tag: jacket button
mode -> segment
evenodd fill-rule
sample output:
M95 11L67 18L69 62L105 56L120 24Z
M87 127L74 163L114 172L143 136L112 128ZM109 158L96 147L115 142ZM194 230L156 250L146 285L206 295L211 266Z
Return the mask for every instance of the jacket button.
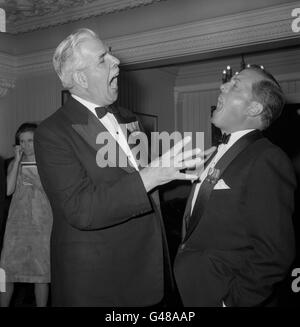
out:
M184 249L186 245L183 243L181 246L181 250L183 250Z

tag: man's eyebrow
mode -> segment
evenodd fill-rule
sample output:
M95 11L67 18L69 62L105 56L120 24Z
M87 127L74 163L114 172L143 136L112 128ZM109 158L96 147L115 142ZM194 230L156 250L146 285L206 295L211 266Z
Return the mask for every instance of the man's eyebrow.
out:
M109 52L105 51L103 52L101 52L98 56L99 59L103 59L103 57Z
M99 59L103 59L103 57L107 54L111 52L111 47L109 47L105 46L104 51L99 54L98 57Z

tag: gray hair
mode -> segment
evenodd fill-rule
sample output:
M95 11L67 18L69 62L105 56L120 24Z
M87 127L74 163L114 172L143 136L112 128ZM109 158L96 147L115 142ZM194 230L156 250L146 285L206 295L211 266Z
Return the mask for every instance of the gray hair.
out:
M82 69L87 65L83 62L79 48L80 44L84 41L88 39L98 39L98 35L91 30L86 28L78 29L78 30L71 34L60 43L56 49L53 56L53 65L56 72L61 80L64 87L70 89L73 85L73 81L72 74L75 70Z

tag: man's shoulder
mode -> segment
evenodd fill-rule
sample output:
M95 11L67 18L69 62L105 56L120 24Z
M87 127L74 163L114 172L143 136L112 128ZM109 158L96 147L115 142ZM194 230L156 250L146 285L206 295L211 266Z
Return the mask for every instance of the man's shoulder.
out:
M261 165L264 166L267 164L267 166L274 165L279 165L283 164L284 166L291 167L291 162L287 155L281 148L270 141L269 139L262 135L262 137L253 142L247 146L247 148L243 150L237 158L238 162L245 166L252 167L256 167Z
M249 147L248 152L249 156L252 157L252 162L254 163L253 167L266 167L275 169L279 168L287 172L293 172L293 168L292 163L290 159L286 153L278 146L273 143L267 138L263 137L255 142Z
M58 109L52 114L41 122L38 127L35 133L36 134L38 135L39 134L46 130L50 130L54 132L52 133L55 133L64 128L65 124L65 119L62 111L62 107L61 107Z
M266 137L262 137L252 144L249 150L255 152L259 155L266 157L272 156L284 158L288 160L289 160L288 157L284 151L278 146L273 143Z

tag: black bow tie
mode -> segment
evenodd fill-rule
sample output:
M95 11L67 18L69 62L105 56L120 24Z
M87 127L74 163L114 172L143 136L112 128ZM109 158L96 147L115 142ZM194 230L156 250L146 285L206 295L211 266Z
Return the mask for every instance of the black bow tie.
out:
M116 114L117 113L117 109L113 106L108 106L106 107L96 107L95 110L98 118L100 119L102 118L108 113Z
M230 138L231 134L229 134L223 133L219 140L218 139L218 144L227 144Z

